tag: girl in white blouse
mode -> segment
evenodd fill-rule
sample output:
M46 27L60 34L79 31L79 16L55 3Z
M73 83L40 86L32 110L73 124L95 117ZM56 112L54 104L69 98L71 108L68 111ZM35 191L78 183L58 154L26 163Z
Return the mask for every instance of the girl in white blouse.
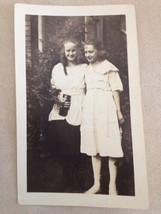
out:
M51 84L52 88L55 92L56 96L54 96L54 103L53 108L49 115L49 124L50 122L49 131L49 140L54 156L57 156L61 160L63 168L64 178L64 185L65 191L72 191L70 185L74 184L73 178L74 174L78 167L80 158L80 127L82 115L82 105L85 88L85 79L84 79L86 64L80 63L80 56L79 43L74 39L69 39L64 42L62 51L61 56L61 62L54 66L52 71Z
M117 68L111 63L105 59L105 52L102 50L100 41L96 40L92 40L87 42L86 41L84 48L85 52L85 56L88 60L89 64L86 70L85 79L87 88L87 92L84 98L83 109L83 114L81 128L81 152L91 156L94 178L94 185L85 193L93 194L97 193L100 189L101 165L101 157L108 157L108 161L110 177L109 188L109 194L117 195L116 181L117 171L115 162L117 157L122 157L123 153L121 145L121 136L119 123L121 125L124 121L121 111L120 107L120 103L119 92L123 90L122 84L119 76L119 72Z

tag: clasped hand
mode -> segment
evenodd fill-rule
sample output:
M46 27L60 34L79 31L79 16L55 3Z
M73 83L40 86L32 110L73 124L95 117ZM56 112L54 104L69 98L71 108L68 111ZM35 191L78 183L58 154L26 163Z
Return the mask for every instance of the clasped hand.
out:
M65 108L69 108L71 104L71 102L67 97L66 95L62 95L61 92L56 98L56 102L58 105L62 105L62 103Z

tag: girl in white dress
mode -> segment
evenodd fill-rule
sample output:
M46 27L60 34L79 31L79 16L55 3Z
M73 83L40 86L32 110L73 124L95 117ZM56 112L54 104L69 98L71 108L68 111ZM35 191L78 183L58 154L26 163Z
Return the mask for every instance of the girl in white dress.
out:
M122 157L123 153L121 145L121 137L120 126L124 121L123 115L122 115L120 107L120 101L119 94L123 89L118 70L114 65L105 59L106 56L104 51L101 48L101 42L97 40L92 40L87 42L86 41L84 48L85 52L85 56L89 63L88 68L87 66L85 77L87 92L84 98L83 108L83 112L81 128L81 152L91 156L94 178L94 185L85 193L93 194L97 193L100 189L101 160L101 157L108 157L109 170L110 176L109 189L109 193L114 195L118 194L116 186L117 167L115 163L117 158Z
M82 105L85 87L85 69L87 65L80 63L79 44L75 39L70 39L65 41L63 45L63 49L61 55L61 62L54 66L52 71L51 84L52 89L55 95L53 108L49 115L49 129L48 138L50 146L50 149L53 154L53 156L58 158L61 162L63 167L64 179L64 185L65 191L69 191L69 186L74 184L73 178L73 174L76 169L77 171L80 154L80 126L82 115ZM67 100L68 97L71 100Z

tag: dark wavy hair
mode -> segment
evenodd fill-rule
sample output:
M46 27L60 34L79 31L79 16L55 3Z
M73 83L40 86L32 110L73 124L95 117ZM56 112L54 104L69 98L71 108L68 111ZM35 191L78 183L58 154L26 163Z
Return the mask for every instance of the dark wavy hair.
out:
M60 54L60 60L64 68L64 72L66 76L67 75L67 71L66 68L68 64L68 61L65 55L65 50L64 45L69 42L74 43L76 45L77 51L76 59L75 60L76 64L79 64L83 62L83 55L81 49L81 42L77 40L74 38L67 38L69 39L65 39L63 42L63 43Z
M102 46L102 42L98 39L92 39L85 41L84 46L87 45L92 45L98 52L97 56L98 60L98 61L102 61L108 58L108 53L104 50Z

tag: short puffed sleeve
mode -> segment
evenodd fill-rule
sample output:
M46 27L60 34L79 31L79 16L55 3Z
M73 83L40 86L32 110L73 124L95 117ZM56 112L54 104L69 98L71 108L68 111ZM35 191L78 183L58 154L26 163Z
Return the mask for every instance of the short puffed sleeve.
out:
M64 69L63 68L62 64L61 63L57 63L59 64L55 65L52 71L50 83L51 83L51 87L52 89L56 88L55 81L56 76L59 74L60 70Z
M110 72L111 71L118 71L118 68L116 67L110 62L106 60L102 61L104 62L101 62L100 66L97 68L96 72L100 74L106 74Z
M109 84L110 86L112 91L121 91L119 92L123 91L123 87L122 82L119 75L119 71L118 70L114 70L114 72L112 69L111 72L110 70L108 74Z
M104 60L100 69L101 69L102 73L108 75L109 84L111 88L112 91L121 91L119 92L123 91L123 86L119 75L119 71L117 67L107 60Z

